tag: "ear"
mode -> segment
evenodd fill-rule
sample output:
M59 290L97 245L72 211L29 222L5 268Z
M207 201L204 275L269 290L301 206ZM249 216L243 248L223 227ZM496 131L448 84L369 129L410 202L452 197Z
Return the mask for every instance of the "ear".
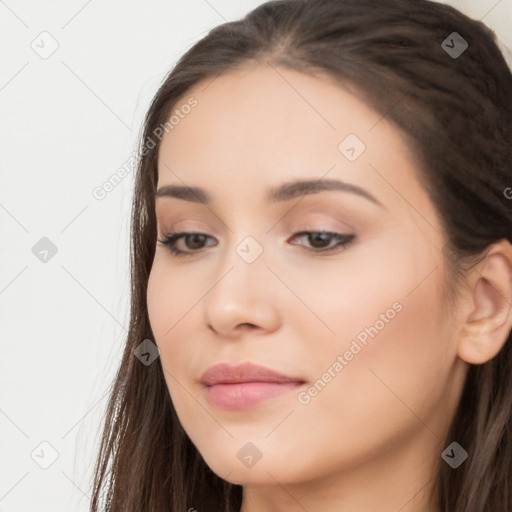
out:
M463 324L461 329L457 347L457 352L460 358L471 364L483 364L496 356L504 345L509 335L512 325L512 245L505 239L492 245L488 248L486 257L475 268L468 278L468 287L470 298L466 303L466 308L462 317Z

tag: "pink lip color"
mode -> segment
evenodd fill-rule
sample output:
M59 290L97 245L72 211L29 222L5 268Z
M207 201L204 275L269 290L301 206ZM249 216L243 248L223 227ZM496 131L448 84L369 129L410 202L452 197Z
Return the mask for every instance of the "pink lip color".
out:
M232 410L249 408L265 400L290 391L296 388L302 384L298 382L285 382L281 383L271 382L245 382L247 383L223 384L218 384L207 387L207 396L212 403L219 407Z
M249 408L263 401L291 391L305 383L302 379L285 375L265 367L248 362L234 366L224 363L213 366L206 371L201 378L200 382L206 389L206 394L210 402L221 408L233 410Z

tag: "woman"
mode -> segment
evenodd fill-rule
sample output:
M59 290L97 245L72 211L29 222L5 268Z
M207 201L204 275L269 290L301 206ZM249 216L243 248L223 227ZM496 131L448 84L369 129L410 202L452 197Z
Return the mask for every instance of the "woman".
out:
M490 30L449 6L421 0L335 0L284 0L261 5L243 19L216 27L184 55L160 87L146 117L132 212L132 299L130 333L109 404L95 478L91 511L231 511L254 512L271 510L480 512L512 510L512 301L512 76Z

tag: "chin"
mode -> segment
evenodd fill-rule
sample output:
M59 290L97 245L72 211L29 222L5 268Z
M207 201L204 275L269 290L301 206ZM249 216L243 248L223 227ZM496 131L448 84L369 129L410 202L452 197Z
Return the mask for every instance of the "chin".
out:
M251 466L246 466L243 461L244 457L244 451L238 456L237 451L233 450L234 456L226 456L232 449L224 447L220 453L210 453L206 455L201 454L205 462L214 473L221 478L232 484L243 485L275 485L277 481L281 483L293 483L309 476L300 472L301 467L293 467L287 462L287 458L282 456L279 452L273 452L273 456L265 457L265 454ZM245 453L250 453L250 447L247 447ZM250 460L246 463L250 464Z

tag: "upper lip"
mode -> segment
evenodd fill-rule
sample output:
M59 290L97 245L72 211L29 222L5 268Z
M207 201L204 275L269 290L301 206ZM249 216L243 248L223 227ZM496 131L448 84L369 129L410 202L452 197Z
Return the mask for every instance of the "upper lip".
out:
M278 383L285 382L298 382L303 383L304 379L288 376L268 368L248 362L233 366L226 363L217 364L211 367L201 376L200 381L203 385L210 386L223 383L228 384L252 382L274 382Z

